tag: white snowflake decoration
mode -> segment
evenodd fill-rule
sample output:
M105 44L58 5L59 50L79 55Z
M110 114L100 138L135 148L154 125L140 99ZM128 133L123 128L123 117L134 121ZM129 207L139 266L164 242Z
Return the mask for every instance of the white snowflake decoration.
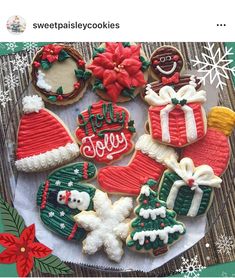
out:
M201 265L198 260L198 256L196 254L196 256L190 259L190 260L183 257L181 257L182 261L182 264L180 268L175 271L182 274L184 274L184 278L188 278L192 277L195 278L200 276L200 272L207 267Z
M8 90L6 91L2 91L0 88L0 105L4 108L5 108L8 101L11 101L11 99L9 95L9 91Z
M73 186L73 182L71 181L69 182L68 183L68 187L69 187Z
M50 218L54 216L54 211L53 213L52 211L48 213L48 215Z
M17 44L14 42L8 42L10 43L6 43L7 49L7 50L14 51L15 49L16 47L17 49Z
M31 53L33 53L37 50L38 46L38 44L34 42L25 42L23 46L23 50L25 50Z
M23 73L24 73L25 69L29 64L28 65L27 57L25 56L21 56L18 54L16 54L15 57L15 59L10 61L12 63L13 67L13 71L17 71L17 70Z
M61 210L60 215L62 218L65 214L65 212L63 211L62 212Z
M74 172L77 176L79 173L79 169L75 169Z
M13 89L17 87L18 85L19 87L19 77L11 73L9 75L4 77L4 83L8 88L9 89Z
M56 186L60 186L61 185L61 181L57 180L55 183Z
M218 253L223 254L229 255L235 247L235 242L234 237L230 236L222 235L220 235L215 243L215 244L217 248Z
M65 228L65 224L63 223L61 223L60 226L61 229L64 229Z
M229 48L225 47L225 51L223 53L220 48L219 48L215 50L214 48L214 44L208 43L208 46L204 46L204 47L208 52L210 54L202 53L202 61L197 57L199 56L195 56L195 60L190 60L195 63L193 65L194 67L199 66L198 72L204 74L200 79L200 83L203 83L205 86L206 79L209 78L210 84L212 84L216 81L216 88L220 87L220 89L223 89L223 86L227 86L223 79L229 79L229 74L228 76L229 71L234 77L235 75L235 67L230 68L231 63L234 62L232 58L234 54L232 48Z

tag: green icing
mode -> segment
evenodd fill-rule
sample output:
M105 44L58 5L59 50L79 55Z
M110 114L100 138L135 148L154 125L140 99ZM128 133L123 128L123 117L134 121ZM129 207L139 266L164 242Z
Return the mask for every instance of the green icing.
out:
M42 68L42 69L47 70L50 68L51 68L52 64L53 63L51 63L47 60L41 60L40 64Z
M142 63L142 65L141 69L143 72L147 70L150 64L150 62L146 60L143 56L140 56L139 58Z
M101 80L97 79L96 78L93 86L93 89L94 91L97 90L105 91L105 89L104 85L103 85Z
M99 54L104 52L105 50L105 48L103 47L99 47L101 48L94 48L93 54L92 57L93 59Z
M61 85L60 87L58 87L57 91L56 89L57 94L62 95L63 93L63 89Z
M193 189L192 191L189 186L182 186L179 190L175 201L174 208L173 208L176 213L180 215L187 215L188 212L190 208L194 194L194 193ZM176 173L168 171L167 170L164 174L160 188L159 196L161 200L166 201L169 194L172 186L175 181L177 180L181 180L181 179ZM199 215L204 214L208 208L212 195L213 189L210 187L202 185L199 185L200 189L203 190L203 194L201 202L198 213L196 214Z
M136 218L133 219L131 223L132 231L128 240L127 241L127 247L134 247L138 251L144 251L146 252L151 250L154 256L156 256L161 253L160 249L165 248L165 253L167 250L167 246L175 242L179 237L185 233L185 227L183 233L176 232L168 234L168 243L166 244L162 241L158 235L154 241L150 241L150 237L145 236L145 241L143 245L139 244L139 240L133 240L135 233L145 231L151 231L165 229L163 228L169 226L171 227L175 225L181 225L184 227L182 223L175 220L176 214L173 210L166 210L166 216L167 217L163 218L159 215L157 215L155 221L150 217L146 219L142 216L139 215L141 209L153 209L162 207L166 207L166 203L162 201L158 198L158 193L150 189L151 186L156 186L157 182L153 180L149 180L146 185L149 186L150 195L148 197L144 194L140 194L138 198L138 205L135 210ZM163 223L165 225L162 227Z
M130 47L131 45L131 43L129 42L122 42L122 45L125 47Z
M66 51L62 49L59 54L58 59L59 62L61 62L67 59L68 58L70 58L70 56Z
M48 100L49 100L53 102L55 102L57 100L56 96L48 96Z
M120 127L113 129L104 129L98 132L98 136L103 137L104 134L108 132L113 132L122 130L124 127L126 116L125 110L121 112L123 113L116 112L115 114L114 111L113 104L111 103L105 104L107 103L103 103L102 106L102 114L94 114L90 111L92 110L92 105L88 107L88 116L87 121L82 113L81 112L78 116L78 124L80 128L84 128L85 134L89 136L89 130L88 126L90 125L91 127L93 132L96 133L97 129L101 128L102 127L104 122L108 124L113 124L115 123L120 124Z
M95 194L96 188L87 184L81 182L87 179L95 178L97 169L91 162L77 162L78 163L72 163L57 169L48 176L49 186L47 197L46 207L40 210L40 215L43 222L49 229L61 236L66 238L70 235L75 223L72 217L80 212L78 209L72 209L65 205L59 204L57 201L57 193L62 190L69 190L67 191L75 190L85 192L89 194L92 200ZM42 183L39 188L37 195L37 205L40 207L42 202L45 183ZM85 230L81 228L78 228L75 234L73 239L79 240L83 238L85 234ZM86 173L87 173L87 177L85 179L83 174L84 168L85 163L88 165ZM93 203L91 202L87 210L93 210ZM72 182L72 186L68 186L68 182ZM53 214L53 217L49 217L49 214ZM61 228L61 224L64 224L64 227ZM58 181L60 182L58 185Z
M83 70L84 69L76 69L74 70L75 74L75 75L77 79L78 80L83 80L85 81L89 79L91 75L91 72Z

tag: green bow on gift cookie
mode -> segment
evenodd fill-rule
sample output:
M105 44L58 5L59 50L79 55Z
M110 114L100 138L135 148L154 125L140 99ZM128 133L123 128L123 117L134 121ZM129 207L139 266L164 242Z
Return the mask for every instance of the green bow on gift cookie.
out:
M184 215L188 216L193 217L206 213L210 206L213 198L213 188L219 188L222 181L219 177L215 176L212 168L207 165L202 165L195 168L193 161L189 158L183 158L179 163L174 159L169 159L165 162L169 169L164 172L162 179L160 183L159 191L159 195L160 199L166 202L168 208L173 210L179 215Z

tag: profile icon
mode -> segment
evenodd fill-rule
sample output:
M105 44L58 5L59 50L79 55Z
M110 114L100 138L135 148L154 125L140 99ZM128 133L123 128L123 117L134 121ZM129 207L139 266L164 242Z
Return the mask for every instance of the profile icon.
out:
M6 25L9 32L13 34L20 34L24 32L26 28L26 24L25 19L18 15L13 15L15 16L11 16L7 21L7 23Z

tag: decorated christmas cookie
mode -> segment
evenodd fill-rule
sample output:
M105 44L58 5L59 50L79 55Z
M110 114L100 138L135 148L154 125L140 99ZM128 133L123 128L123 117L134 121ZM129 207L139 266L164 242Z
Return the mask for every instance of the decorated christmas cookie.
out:
M88 159L92 159L98 162L106 163L110 163L131 152L133 148L132 136L135 131L134 125L134 121L130 120L129 112L124 107L120 107L115 104L101 101L100 101L88 107L89 108L78 115L78 128L76 131L76 136L81 146L81 154Z
M119 263L124 253L123 249L123 245L122 241L126 239L129 229L129 222L127 218L130 214L132 210L133 206L132 198L127 197L123 197L118 200L112 204L111 200L109 199L107 194L97 189L95 195L93 199L94 207L94 211L84 211L73 217L78 225L82 227L88 231L87 237L83 242L83 252L86 254L91 255L95 253L103 247L109 259Z
M38 52L34 58L32 66L32 83L37 91L44 100L52 104L65 105L73 103L79 100L83 95L87 86L87 81L90 77L91 74L85 70L85 63L81 55L77 50L70 46L66 45L51 44L45 46Z
M92 200L95 194L96 189L91 185L82 182L96 177L96 167L90 162L78 162L76 163L72 163L57 169L48 176L45 182L40 185L37 195L37 204L40 208L40 217L44 224L51 230L61 236L69 240L74 239L79 240L84 237L85 231L74 222L73 216L85 210L89 210L93 208L93 202Z
M108 166L101 169L98 174L98 181L102 189L110 193L113 193L129 195L139 195L141 185L149 179L151 178L156 180L160 179L165 169L164 162L166 158L173 157L177 158L177 154L174 149L165 145L159 143L151 138L151 135L143 134L138 140L135 146L135 152L128 166Z
M187 157L191 158L194 162L195 166L200 166L198 165L205 164L211 166L216 176L221 176L225 171L229 162L230 156L230 147L228 137L232 132L232 131L235 126L235 112L225 107L213 107L210 111L208 115L208 128L206 136L199 141L183 149L181 157Z
M23 98L23 110L24 114L20 121L18 132L18 137L16 155L17 160L15 164L18 171L33 172L47 170L71 161L79 155L79 148L69 131L65 126L61 119L60 119L53 113L45 108L41 97L35 95L33 96L27 96Z
M96 48L93 54L93 62L87 67L91 70L94 77L94 84L93 88L98 95L105 100L108 100L114 102L126 102L135 97L146 83L147 77L147 69L149 64L141 50L141 46L139 43L138 45L129 43L113 43L112 42L103 44L98 48Z
M195 168L193 161L189 158L183 158L179 163L174 159L166 160L166 164L170 170L165 171L162 178L160 185L159 194L160 199L166 202L167 208L172 209L179 215L185 215L193 217L206 213L210 206L212 202L213 198L213 188L219 188L222 181L219 177L215 176L212 168L207 165L202 165Z
M200 88L200 79L192 75L183 75L182 72L184 65L184 60L182 55L179 50L174 47L165 45L156 49L151 56L150 61L150 72L153 78L159 81L152 82L151 87L157 94L162 87L167 85L173 87L176 92L182 87L186 85L191 85L198 89Z
M183 147L201 139L206 134L207 126L205 112L202 105L206 100L206 92L202 90L197 92L194 87L190 85L186 85L177 92L170 86L165 86L161 88L158 96L151 88L151 86L147 86L145 100L150 106L148 114L149 127L150 133L154 139L166 144L176 147Z
M159 200L157 192L153 191L150 187L154 186L157 183L153 180L149 180L146 184L142 186L140 194L137 200L139 205L135 208L136 217L132 220L130 225L131 229L129 236L127 237L126 244L131 250L143 253L148 253L154 256L158 256L167 252L169 246L179 239L185 232L184 224L175 220L176 214L173 210L168 210L165 202Z

